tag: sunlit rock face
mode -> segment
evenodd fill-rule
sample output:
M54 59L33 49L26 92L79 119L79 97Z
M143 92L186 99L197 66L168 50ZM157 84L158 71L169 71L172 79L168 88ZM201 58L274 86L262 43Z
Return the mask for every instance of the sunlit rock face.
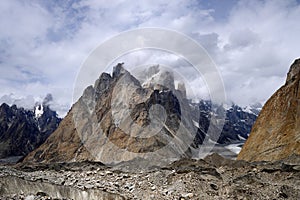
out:
M80 99L74 105L57 130L50 136L46 142L28 156L24 161L51 162L57 162L91 160L100 161L107 164L115 163L140 158L151 160L151 164L167 162L178 159L184 156L191 156L191 151L190 147L194 140L197 129L193 124L191 117L181 117L191 112L187 99L181 99L182 95L179 95L179 91L175 90L173 77L171 73L164 72L159 79L162 80L163 89L156 89L150 82L149 87L142 87L139 81L123 68L122 64L118 64L114 69L112 75L103 73L96 82L94 86L89 86L84 92Z
M267 102L264 106L256 122L253 127L250 135L238 157L240 159L251 161L258 161L262 160L271 161L279 160L290 156L294 154L300 154L300 59L296 59L290 68L285 85L280 88Z
M149 166L158 165L164 165L172 161L185 157L201 158L211 151L210 146L219 145L216 150L231 157L236 155L248 135L252 125L256 118L255 114L248 112L237 106L233 105L228 109L205 100L195 103L187 98L185 85L179 81L175 88L174 74L165 70L161 70L158 66L153 66L142 72L143 78L138 80L125 69L121 63L113 68L112 74L102 73L93 86L87 87L80 98L73 106L56 131L48 138L46 142L28 156L24 161L37 162L67 162L88 160L97 161L107 164L113 164L125 161L140 160L144 162L149 162ZM223 130L219 125L223 119L225 125ZM203 148L199 154L205 140L208 147ZM229 144L235 144L234 148L225 146Z

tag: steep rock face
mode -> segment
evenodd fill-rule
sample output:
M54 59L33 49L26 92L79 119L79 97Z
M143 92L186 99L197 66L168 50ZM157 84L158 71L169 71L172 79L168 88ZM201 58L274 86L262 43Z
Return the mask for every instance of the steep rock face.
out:
M0 158L4 158L14 156L24 156L42 144L51 133L57 128L59 123L61 119L58 118L56 112L52 111L49 107L45 105L43 112L37 119L34 112L29 110L26 110L22 108L18 108L14 105L10 107L10 106L4 103L0 107Z
M32 156L34 155L34 161L41 162L46 160L49 162L64 162L76 160L77 161L82 161L86 160L86 158L91 156L87 150L85 149L77 132L74 124L72 110L68 114L62 121L57 129L48 138L41 146L29 154L25 159L26 160L33 159Z
M196 144L201 145L205 137L210 137L210 140L219 144L226 145L234 143L240 143L246 140L248 137L252 127L257 117L257 116L253 111L247 112L237 105L233 105L226 109L219 105L215 105L210 101L202 100L198 103L190 103L192 106L192 113L195 125L199 127L198 133L196 137ZM224 126L219 137L215 138L205 135L210 125L214 127L214 123L210 123L212 116L219 118L221 114L225 114L225 121ZM198 120L196 124L196 120ZM254 111L258 112L257 110Z
M104 72L95 83L94 86L88 86L81 97L73 106L56 131L49 137L45 143L26 157L24 161L49 162L59 162L89 160L99 161L108 164L131 160L138 157L143 158L159 163L164 162L161 158L166 158L166 162L180 157L189 154L189 147L195 136L196 130L190 117L181 118L190 112L188 102L183 99L177 99L181 96L175 93L179 92L166 87L161 90L156 90L152 88L143 88L138 80L122 67L122 64L118 64L114 69L112 76Z
M267 161L273 161L283 159L293 154L300 154L300 59L297 59L292 65L289 71L285 85L280 88L267 102L264 106L258 118L253 127L250 135L238 157L239 160L256 161L264 160Z
M217 124L221 119L222 114L226 113L222 107L213 105L208 101L202 101L198 103L192 103L186 97L184 86L175 89L172 73L160 72L158 67L150 67L150 75L143 87L138 80L123 68L122 64L118 64L114 69L112 74L102 73L93 86L87 87L80 98L73 106L56 131L49 137L45 143L26 157L25 161L44 162L66 162L87 160L98 161L108 164L116 163L140 158L150 160L152 165L160 164L185 157L197 156L198 149L205 139L209 138L209 145L213 145L218 142L223 145L234 142L244 141L248 135L256 116L242 111L237 106L227 111L226 123L228 128L223 131L220 138L207 134L209 127L216 132L220 131Z

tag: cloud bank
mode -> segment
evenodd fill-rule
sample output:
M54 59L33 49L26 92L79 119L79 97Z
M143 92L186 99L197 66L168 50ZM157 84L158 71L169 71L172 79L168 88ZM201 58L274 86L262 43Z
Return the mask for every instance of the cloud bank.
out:
M52 94L57 104L61 105L61 113L65 113L72 104L72 91L75 80L80 67L91 51L104 41L120 32L135 28L150 27L158 27L170 29L185 33L201 44L207 51L218 66L223 79L228 99L243 105L259 102L263 102L269 98L271 94L283 84L289 67L295 58L299 57L300 48L299 41L300 30L299 26L300 16L300 6L297 0L248 1L244 0L210 1L198 0L158 1L128 1L118 0L109 2L102 0L45 1L39 0L32 1L2 0L0 4L0 83L1 87L0 96L12 94L25 99L29 96L43 98L48 92ZM134 59L142 59L142 56ZM196 82L192 78L190 82Z

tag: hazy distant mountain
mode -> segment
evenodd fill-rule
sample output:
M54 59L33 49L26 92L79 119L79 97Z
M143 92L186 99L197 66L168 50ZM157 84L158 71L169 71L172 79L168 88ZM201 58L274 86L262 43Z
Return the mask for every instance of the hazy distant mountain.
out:
M5 158L13 156L24 156L42 144L47 138L58 126L61 120L62 119L58 118L56 112L51 110L47 104L44 102L40 104L37 104L34 110L27 110L23 108L18 108L16 105L10 106L4 103L0 107L0 158Z
M285 85L275 92L269 100L265 104L253 128L250 136L239 155L237 159L241 159L251 161L258 161L262 160L269 161L280 160L288 157L294 154L300 155L300 59L297 59L292 65L288 73Z

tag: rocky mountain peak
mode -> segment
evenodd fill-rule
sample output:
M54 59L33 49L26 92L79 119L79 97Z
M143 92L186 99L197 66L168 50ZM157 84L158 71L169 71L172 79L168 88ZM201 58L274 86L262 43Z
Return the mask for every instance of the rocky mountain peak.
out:
M187 131L193 128L193 123L191 118L181 118L182 113L190 113L188 103L177 98L175 93L168 88L162 91L155 90L154 88L143 88L137 79L124 69L123 63L119 63L114 68L111 76L106 73L101 74L99 78L94 85L87 88L80 99L74 105L59 127L44 144L29 155L25 160L50 162L54 161L89 160L96 160L105 163L117 163L121 161L127 161L137 157L148 159L161 163L162 161L160 156L164 155L165 161L181 157L187 149L187 144L192 143L196 133L196 131ZM172 74L167 72L162 74L166 81L162 84L172 85L174 89L174 80ZM70 153L70 146L74 147ZM179 106L182 101L185 105ZM180 142L179 146L174 143ZM74 144L75 139L78 143ZM71 138L67 141L65 138ZM177 132L180 127L181 130Z
M124 69L124 63L118 63L113 69L113 78L118 78L121 74L128 73L128 71Z
M42 104L43 108L43 113L40 113L39 117L36 119L37 113L33 110L27 110L23 108L19 108L15 105L10 106L4 103L0 107L0 158L5 158L13 156L22 156L26 155L34 149L42 144L51 133L57 128L59 123L61 119L57 117L56 112L51 110L47 105Z
M38 118L42 116L44 111L44 108L43 104L37 104L35 107L34 113L35 111L35 117Z
M0 110L3 112L5 112L9 110L9 105L5 103L3 103L2 105L1 103Z
M53 98L52 94L47 94L43 100L42 102L36 102L34 108L33 113L34 111L35 117L37 120L43 116L44 115L47 117L56 117L56 112L52 112L52 109L51 111L50 106L51 102L52 104Z
M161 69L159 65L155 65L148 68L148 69L143 72L144 77L142 79L142 86L146 88L149 88L154 90L163 91L168 90L175 91L175 81L173 72L170 71L162 68ZM184 90L186 89L184 88L180 88Z
M203 106L191 103L185 96L186 89L183 84L179 85L176 91L174 87L174 77L172 73L160 69L156 66L148 68L148 73L143 73L144 79L137 79L124 69L123 62L115 66L112 74L102 73L94 85L86 88L82 96L74 105L55 132L49 137L45 143L26 157L25 161L62 162L89 160L100 161L107 164L129 161L140 158L150 161L152 165L160 164L186 156L199 155L193 149L202 144L209 126L211 117L216 119L221 115L212 110L208 102ZM234 141L241 141L240 133L245 131L246 138L255 116L244 112L240 111L232 111L227 123L230 128L224 131L218 141L213 136L209 139L224 144ZM214 120L210 125L217 129L218 120ZM231 135L233 127L237 130ZM162 88L157 88L160 83ZM142 86L139 81L143 81Z
M102 95L103 92L107 90L108 90L109 87L112 81L112 78L110 74L106 73L102 73L99 78L95 81L94 87L95 95L96 93L96 98L97 98Z
M263 160L268 161L272 161L284 159L294 154L300 155L300 104L299 100L300 94L300 59L297 59L291 66L288 75L286 84L276 91L263 107L262 110L253 127L250 135L238 157L238 159L250 161L259 161Z
M296 59L293 64L292 64L288 73L286 82L289 84L290 83L300 78L300 58L298 59Z

